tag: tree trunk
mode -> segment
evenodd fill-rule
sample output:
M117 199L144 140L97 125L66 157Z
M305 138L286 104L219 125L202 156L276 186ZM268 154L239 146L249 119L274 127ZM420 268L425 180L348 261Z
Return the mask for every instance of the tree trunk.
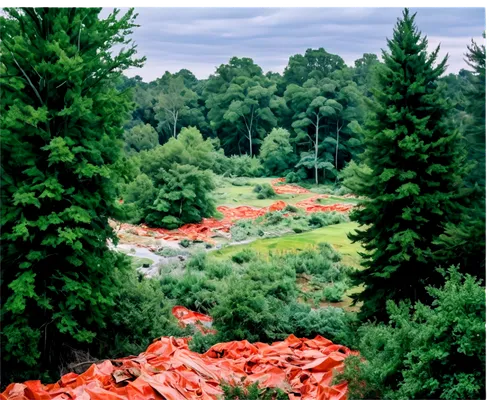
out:
M251 158L252 156L252 135L250 130L248 131L249 145L249 152Z
M315 140L315 180L317 186L318 184L318 152L319 132L319 122L320 118L318 113L316 116L316 122L315 129L316 127Z
M338 172L338 158L339 140L339 134L341 127L342 129L343 123L339 129L338 123L338 119L337 121L337 141L336 146L335 163L335 167Z
M174 115L173 133L173 137L176 138L176 126L178 117L178 113L176 111Z

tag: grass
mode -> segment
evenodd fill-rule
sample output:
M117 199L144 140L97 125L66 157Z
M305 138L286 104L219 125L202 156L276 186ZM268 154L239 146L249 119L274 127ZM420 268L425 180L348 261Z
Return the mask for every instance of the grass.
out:
M318 204L324 205L340 203L345 203L358 204L361 200L354 198L346 198L334 196L330 196L330 197L322 199L318 199Z
M311 194L301 194L297 195L291 194L279 194L272 198L266 199L257 199L257 193L252 192L256 184L270 183L276 178L265 177L267 178L244 178L248 181L248 185L242 186L235 186L228 182L225 182L224 186L217 188L214 192L214 196L217 206L226 206L233 207L242 206L267 207L277 201L282 200L290 204L294 204L300 201L311 197Z
M223 259L229 257L245 248L250 248L262 254L267 254L271 251L299 251L316 245L321 242L326 242L332 244L343 256L344 263L359 269L360 256L356 253L361 250L361 246L357 243L353 244L347 237L347 233L352 231L357 228L357 224L353 222L348 222L321 228L307 232L298 234L291 234L276 238L259 239L247 244L228 246L210 253L211 256Z
M143 266L145 264L149 264L147 265L153 264L154 261L150 259L146 258L142 258L131 256L131 262L133 267L135 268L139 268Z

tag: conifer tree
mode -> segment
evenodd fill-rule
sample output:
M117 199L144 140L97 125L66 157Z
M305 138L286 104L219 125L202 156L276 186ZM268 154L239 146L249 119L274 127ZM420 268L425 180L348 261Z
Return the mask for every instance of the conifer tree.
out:
M113 165L122 155L123 125L131 107L131 97L116 90L117 80L126 68L141 66L144 60L135 58L136 49L129 38L136 16L131 9L119 18L117 9L104 19L99 18L100 8L8 8L0 18L1 42L0 82L2 87L1 106L1 246L2 260L1 297L2 309L1 316L2 376L7 379L40 376L41 371L56 370L68 347L91 343L106 323L107 314L119 289L113 281L113 270L126 267L117 262L118 256L108 249L107 241L114 236L107 220L113 210L116 196Z
M484 280L486 272L486 167L486 128L485 124L486 100L486 49L484 45L479 45L473 40L467 48L466 61L473 70L471 75L469 87L465 94L467 100L465 110L469 117L469 121L466 125L464 135L468 153L468 158L471 169L466 178L467 190L464 207L461 220L456 224L448 222L445 233L435 242L441 246L438 255L442 258L443 263L447 262L460 266L462 271L478 277Z
M433 242L444 230L445 223L456 220L459 213L459 206L456 201L462 186L463 167L465 158L458 131L449 129L445 121L450 106L442 95L437 79L444 72L447 57L437 64L439 47L433 52L427 53L428 42L417 29L414 15L405 8L402 19L398 19L392 39L388 40L389 51L383 51L384 67L379 71L380 90L375 91L374 113L366 125L365 150L360 159L367 167L364 178L365 185L358 185L358 194L368 198L351 218L362 226L349 236L352 240L361 243L365 251L362 255L364 269L354 274L355 284L364 284L364 290L355 297L355 301L362 301L361 319L374 318L387 319L385 301L407 299L428 301L425 287L441 280L436 268L439 264L434 254L436 246Z

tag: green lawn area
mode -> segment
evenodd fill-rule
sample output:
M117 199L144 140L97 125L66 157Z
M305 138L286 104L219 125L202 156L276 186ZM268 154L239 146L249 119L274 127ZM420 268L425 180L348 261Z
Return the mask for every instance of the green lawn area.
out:
M277 251L293 251L302 250L315 245L321 242L326 242L332 244L343 256L344 264L359 268L360 256L356 253L362 249L358 243L353 244L347 237L347 233L353 231L358 225L353 222L348 222L321 228L303 233L286 235L281 237L275 238L260 239L247 244L228 246L222 249L210 252L210 256L221 258L227 258L240 251L244 248L251 248L262 254L267 254L270 250Z
M257 193L252 192L256 184L270 183L276 178L265 177L267 178L243 178L248 181L248 185L242 186L235 186L228 182L222 187L218 187L214 192L214 196L217 206L227 206L232 207L243 206L266 207L279 200L282 200L289 204L294 204L300 201L311 197L311 194L301 194L297 195L289 194L279 194L272 198L266 199L257 199Z
M330 196L330 197L322 199L318 199L318 204L324 205L340 203L345 203L358 204L361 200L353 198L346 198L334 196Z

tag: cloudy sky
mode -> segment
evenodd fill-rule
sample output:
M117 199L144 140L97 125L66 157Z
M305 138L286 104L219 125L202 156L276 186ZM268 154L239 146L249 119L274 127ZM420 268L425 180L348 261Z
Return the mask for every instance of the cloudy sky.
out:
M323 47L329 52L338 54L350 65L364 53L381 53L381 48L386 48L386 38L391 36L394 24L403 9L397 8L137 8L139 26L134 33L133 38L138 46L139 54L148 56L144 68L127 71L129 76L140 75L146 82L158 78L167 70L173 73L182 68L190 69L198 78L207 78L221 64L225 63L233 56L252 58L265 71L283 72L291 55L304 53L306 49ZM456 72L467 67L463 60L467 45L472 37L482 42L481 34L485 29L485 8L413 8L417 13L417 26L428 38L430 46L434 48L441 42L442 54L449 53L448 72Z

